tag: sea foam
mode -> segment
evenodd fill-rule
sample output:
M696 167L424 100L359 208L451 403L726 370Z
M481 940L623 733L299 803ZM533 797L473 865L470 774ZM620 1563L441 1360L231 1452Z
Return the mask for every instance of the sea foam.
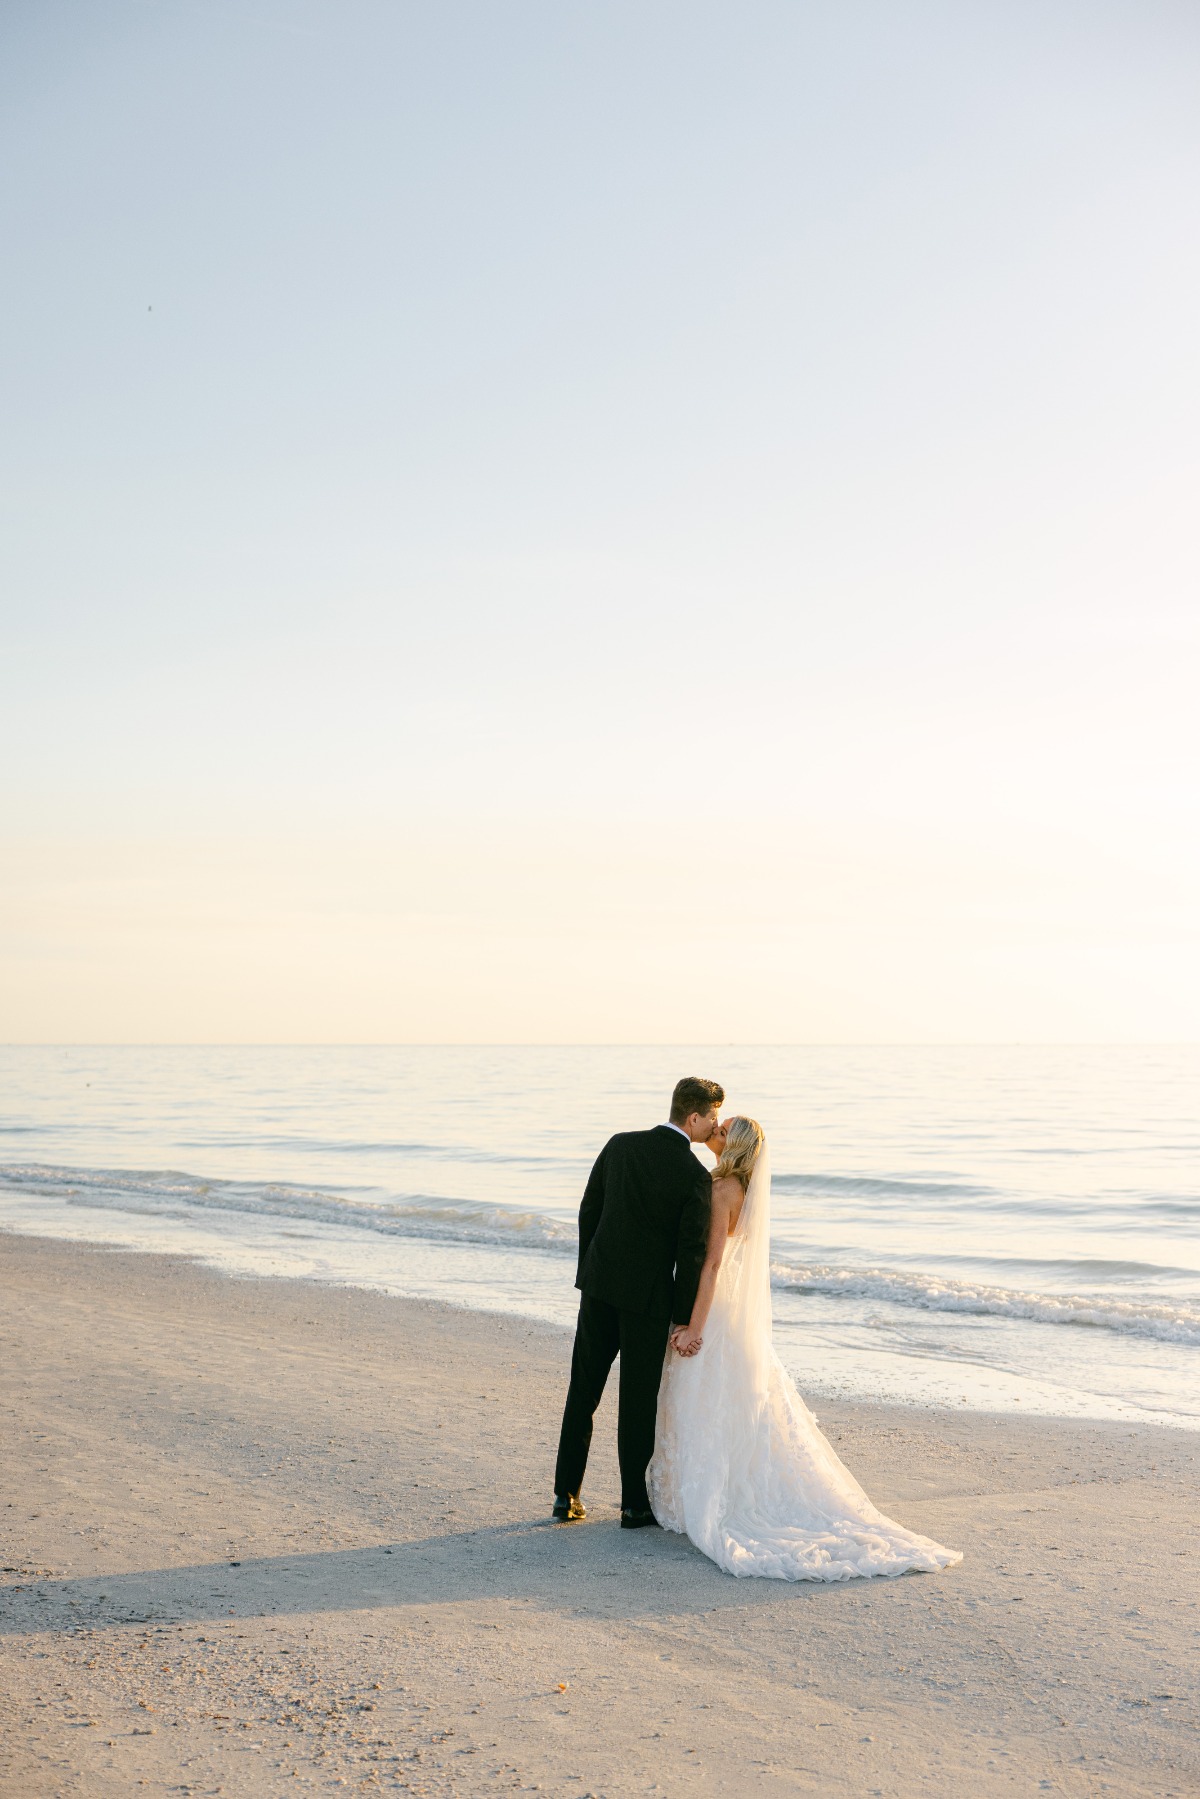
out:
M1055 1295L987 1285L911 1271L772 1264L772 1285L781 1290L894 1303L934 1312L1017 1318L1052 1325L1075 1325L1120 1332L1184 1345L1200 1345L1200 1307L1191 1302L1138 1299L1121 1300L1091 1295Z

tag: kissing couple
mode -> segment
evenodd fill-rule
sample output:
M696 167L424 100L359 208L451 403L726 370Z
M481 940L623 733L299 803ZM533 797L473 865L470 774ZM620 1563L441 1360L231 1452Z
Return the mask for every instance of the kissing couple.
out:
M718 1121L725 1091L715 1082L688 1076L674 1087L668 1123L611 1137L593 1166L580 1208L577 1285L581 1299L555 1476L554 1522L575 1523L587 1517L580 1496L597 1408L613 1361L620 1354L618 1446L622 1490L620 1527L662 1526L685 1535L718 1565L734 1575L826 1581L944 1568L962 1557L880 1514L828 1443L773 1348L770 1276L770 1164L764 1132L756 1120L740 1115ZM693 1151L704 1144L717 1159L711 1176Z

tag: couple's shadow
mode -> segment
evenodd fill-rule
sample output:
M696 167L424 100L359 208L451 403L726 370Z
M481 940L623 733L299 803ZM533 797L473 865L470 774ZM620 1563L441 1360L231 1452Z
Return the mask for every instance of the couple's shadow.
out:
M212 1621L410 1606L529 1600L571 1616L628 1618L695 1614L812 1597L806 1583L737 1580L721 1571L686 1539L658 1530L621 1532L614 1518L558 1527L540 1519L463 1532L358 1548L205 1563L91 1577L32 1580L0 1593L0 1636L148 1622Z

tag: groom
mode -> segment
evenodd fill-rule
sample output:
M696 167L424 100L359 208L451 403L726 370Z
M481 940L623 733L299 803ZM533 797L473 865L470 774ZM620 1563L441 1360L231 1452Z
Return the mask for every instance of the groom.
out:
M569 1389L562 1423L555 1479L554 1522L575 1522L587 1515L579 1498L592 1435L593 1421L613 1360L620 1351L618 1450L622 1485L621 1528L633 1529L655 1524L647 1493L645 1474L653 1452L658 1392L669 1333L689 1321L706 1250L711 1200L711 1177L691 1151L693 1143L706 1143L716 1132L724 1091L716 1082L690 1077L675 1085L668 1124L611 1137L593 1167L580 1208L577 1285L581 1294Z

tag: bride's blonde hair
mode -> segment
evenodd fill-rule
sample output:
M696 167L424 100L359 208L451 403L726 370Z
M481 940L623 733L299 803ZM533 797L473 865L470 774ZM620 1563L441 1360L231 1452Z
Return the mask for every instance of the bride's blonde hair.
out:
M764 1133L760 1125L751 1118L739 1115L731 1119L724 1149L713 1172L713 1179L735 1177L745 1191L764 1141Z

